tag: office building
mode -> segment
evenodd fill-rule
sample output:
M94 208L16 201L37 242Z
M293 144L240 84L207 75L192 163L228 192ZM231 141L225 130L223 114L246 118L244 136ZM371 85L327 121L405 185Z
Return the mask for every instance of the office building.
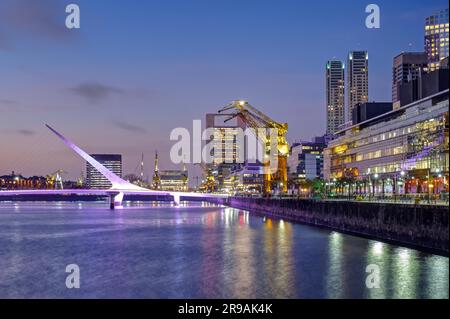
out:
M87 161L86 166L86 187L90 189L109 189L113 185L99 172L90 164ZM89 155L100 163L115 174L120 177L122 177L122 156L119 154L93 154Z
M228 175L229 175L236 169L244 164L245 160L245 140L240 139L239 137L245 129L245 124L240 118L236 118L230 121L224 122L230 117L223 114L206 114L206 129L212 129L212 136L206 143L212 143L213 148L208 160L208 166L213 173L219 190L226 188L225 181Z
M429 96L436 94L448 88L449 86L449 72L448 67L444 67L441 62L441 68L432 72L422 74L416 79L400 85L399 90L399 105L404 106L410 104L423 98ZM448 61L448 58L441 61Z
M435 13L431 16L427 17L425 21L425 51L427 55L428 63L428 67L430 71L433 71L440 68L440 62L444 59L449 56L449 12L448 8Z
M347 73L347 90L348 94L347 113L347 122L351 122L352 120L353 109L359 104L363 103L368 102L369 88L369 79L368 75L369 67L369 60L367 51L351 51L348 56Z
M226 191L237 194L260 194L263 192L264 180L264 169L262 164L258 163L248 163L244 165L236 168L232 170L230 174L225 178L224 183L224 191Z
M345 76L344 63L341 61L328 61L326 67L326 86L327 118L327 134L332 136L345 121Z
M323 142L312 142L302 142L294 143L291 148L288 160L289 177L293 180L308 180L323 179L323 151L326 146Z
M164 170L160 171L159 175L160 183L160 188L158 188L162 191L188 191L188 173L185 167L183 170Z
M245 129L245 125L241 119L239 118L234 119L229 122L225 122L229 116L222 114L206 114L206 129L213 129L212 137L208 142L213 143L213 150L211 156L212 157L209 161L214 165L243 163L243 155L245 155L245 147L239 143L238 136Z
M423 72L427 72L428 66L427 54L424 52L403 52L395 57L393 61L393 69L392 92L392 101L395 109L396 108L400 107L400 101L399 90L401 85L417 79Z

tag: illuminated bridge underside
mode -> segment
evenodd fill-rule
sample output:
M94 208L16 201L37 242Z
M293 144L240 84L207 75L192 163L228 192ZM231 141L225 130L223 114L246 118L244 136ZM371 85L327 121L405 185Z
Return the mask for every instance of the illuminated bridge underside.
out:
M24 195L83 195L102 196L106 195L111 197L111 208L121 207L124 195L145 196L151 195L156 196L172 196L176 205L179 205L181 197L190 198L202 198L206 199L211 198L223 198L227 197L226 195L214 194L191 193L185 192L169 192L149 190L130 183L124 180L112 172L68 139L46 124L49 129L63 141L68 147L74 151L86 161L90 164L106 178L111 182L112 186L110 189L104 190L87 189L73 190L22 190L0 191L0 197Z
M75 195L108 196L113 196L115 197L120 194L125 195L142 196L146 196L150 195L155 196L173 196L175 204L179 204L181 198L202 198L206 199L211 198L226 198L226 195L182 192L170 192L147 190L138 191L109 189L105 190L85 189L75 189L55 190L44 189L40 190L16 190L0 191L0 197L6 197L26 195Z

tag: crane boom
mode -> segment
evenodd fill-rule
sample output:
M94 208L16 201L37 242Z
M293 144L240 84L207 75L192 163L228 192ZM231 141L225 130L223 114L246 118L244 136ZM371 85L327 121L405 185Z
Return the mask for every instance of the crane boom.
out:
M277 129L278 170L273 174L267 169L268 163L264 163L265 168L264 191L266 194L271 192L272 188L272 181L276 182L278 187L283 193L287 193L287 158L289 150L289 146L286 139L286 134L288 130L288 123L278 123L265 114L260 111L246 101L238 100L231 102L218 111L221 113L228 111L233 111L230 113L225 113L230 116L226 121L239 117L244 123L255 131L255 135L263 144L266 148L266 154L270 153L271 143L269 133L269 129ZM266 130L265 134L261 134L261 129Z

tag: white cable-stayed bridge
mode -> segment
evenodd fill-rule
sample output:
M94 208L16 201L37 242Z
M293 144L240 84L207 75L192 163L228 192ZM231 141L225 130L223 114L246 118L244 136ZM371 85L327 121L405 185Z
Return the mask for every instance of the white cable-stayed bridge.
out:
M109 189L50 189L10 190L0 191L0 197L23 196L29 195L34 196L69 195L100 196L110 196L110 206L112 209L122 207L122 203L125 195L140 196L163 196L172 197L174 204L178 206L182 198L188 199L193 198L205 199L218 198L226 198L228 195L220 194L210 194L190 192L158 191L144 188L131 183L123 179L111 171L67 138L48 125L45 126L64 142L64 144L80 156L84 160L90 164L107 179L113 186Z

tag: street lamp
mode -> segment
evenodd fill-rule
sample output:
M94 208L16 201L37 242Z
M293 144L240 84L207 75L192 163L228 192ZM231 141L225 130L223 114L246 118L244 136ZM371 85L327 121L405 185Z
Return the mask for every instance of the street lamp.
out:
M403 188L403 193L406 194L406 188L407 172L403 170L400 173L400 177L399 186L400 184Z
M372 184L374 198L375 198L376 186L376 181L378 180L379 176L378 172L377 174L376 172L373 177L374 177L374 180Z

